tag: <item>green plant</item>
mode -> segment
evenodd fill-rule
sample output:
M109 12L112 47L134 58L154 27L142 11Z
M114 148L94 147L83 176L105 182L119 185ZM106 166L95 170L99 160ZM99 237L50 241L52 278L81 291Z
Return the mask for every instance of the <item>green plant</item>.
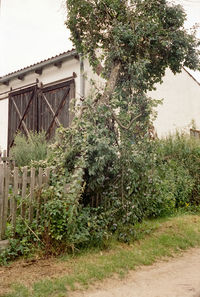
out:
M26 257L30 257L34 252L35 250L40 248L41 242L35 236L31 230L37 229L36 228L36 224L34 221L28 228L23 219L19 218L17 219L16 228L15 236L13 233L12 227L8 225L7 236L9 239L9 247L2 252L0 254L0 266L8 263L21 256ZM39 236L39 229L37 232Z
M46 158L47 154L47 143L44 132L38 133L30 132L30 137L26 138L23 134L19 133L15 136L14 144L10 151L10 156L15 162L17 167L18 166L26 166L30 165L31 161L36 161L43 160Z
M193 69L198 68L199 62L197 46L198 42L193 33L189 33L183 30L185 15L181 6L169 5L165 0L123 1L119 0L111 1L103 0L95 2L82 0L76 1L66 0L68 11L67 27L71 30L71 38L78 52L88 58L93 70L106 80L104 90L95 89L91 97L84 98L81 108L75 112L76 116L68 129L61 128L57 131L56 142L51 146L47 161L53 172L51 179L51 191L45 189L43 193L49 200L46 206L47 217L44 216L44 223L50 240L74 246L88 242L92 239L91 228L98 228L102 217L102 222L100 230L101 236L108 231L112 231L122 224L134 224L146 217L162 216L173 212L182 202L178 201L179 194L184 195L183 201L187 201L192 185L192 181L188 175L187 184L191 186L186 190L184 176L186 169L173 167L172 163L164 161L157 151L159 147L149 140L149 130L152 124L152 110L159 103L146 95L148 91L154 89L156 83L161 82L168 66L175 73L181 71L183 64ZM83 206L90 206L102 207L95 220L93 211L86 212ZM84 221L92 221L88 226ZM78 223L82 219L82 224ZM86 227L81 229L81 225Z
M199 201L200 193L199 181L200 159L200 140L189 136L182 133L177 132L176 135L170 136L165 139L160 141L160 145L159 152L162 158L167 162L171 162L171 165L176 173L176 182L179 187L177 194L177 199L183 200L178 202L183 205L186 203L189 203L198 205L200 200ZM184 191L181 190L184 189Z

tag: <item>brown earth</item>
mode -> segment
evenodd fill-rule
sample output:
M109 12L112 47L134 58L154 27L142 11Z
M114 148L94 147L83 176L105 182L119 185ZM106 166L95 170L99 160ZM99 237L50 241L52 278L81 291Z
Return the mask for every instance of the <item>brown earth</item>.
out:
M130 272L122 281L117 277L93 284L87 291L82 291L72 292L67 296L74 297L155 297L200 297L200 248L197 249L193 249L175 258L171 258L166 261L157 263L151 266L138 268L137 270ZM46 260L20 261L14 263L8 267L0 267L0 295L6 293L10 287L11 284L18 282L30 286L32 283L42 279L60 277L69 273L70 271L70 266L73 267L73 263L68 262L59 262L55 259L50 259Z
M23 284L29 287L33 283L43 279L51 279L59 277L66 274L70 272L70 262L59 262L54 258L48 259L40 260L42 259L25 261L20 260L15 262L9 266L5 267L0 267L0 296L8 292L10 288L13 283L18 283Z

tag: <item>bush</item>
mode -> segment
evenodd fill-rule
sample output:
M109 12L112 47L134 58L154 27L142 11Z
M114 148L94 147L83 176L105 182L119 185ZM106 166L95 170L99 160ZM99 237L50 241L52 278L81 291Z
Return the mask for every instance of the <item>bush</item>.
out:
M16 135L14 142L14 144L10 151L10 155L13 160L15 161L17 167L18 166L25 166L30 165L31 161L36 161L43 160L46 158L47 154L47 143L44 132L38 133L30 132L30 138L27 139L24 135L20 133Z
M65 245L80 246L102 244L107 237L108 239L111 233L117 233L119 240L129 241L130 234L133 234L133 226L145 218L159 217L172 214L178 209L192 204L197 203L197 196L194 201L193 195L197 192L197 182L199 179L199 169L200 163L198 158L200 150L200 142L196 140L191 139L184 135L179 134L161 140L153 141L146 137L136 143L128 143L126 149L128 148L128 153L119 155L117 159L112 157L112 174L100 167L102 160L109 164L109 161L102 157L101 163L97 158L98 154L102 155L102 146L95 145L96 160L90 150L85 150L86 156L84 165L91 162L92 175L85 167L78 165L82 173L78 179L76 174L69 175L69 171L76 172L74 165L67 166L69 162L61 163L61 166L66 166L65 171L66 177L61 179L59 170L59 180L57 176L53 176L54 192L49 201L47 210L49 221L49 233L54 243L65 242ZM62 184L65 178L71 176L70 184L74 184L74 190L69 193L62 192ZM91 207L91 200L95 198L95 194L100 193L101 201L100 206L96 210ZM65 151L65 160L68 155L71 151ZM99 180L99 173L101 170L101 183ZM61 131L62 138L64 138L64 131ZM79 196L78 201L76 197L76 191ZM75 181L79 183L78 188L75 184ZM87 206L86 208L85 200L87 196ZM61 189L56 188L60 183ZM70 199L71 192L74 198ZM90 143L85 147L88 149ZM108 183L103 181L108 179ZM72 162L78 159L74 158Z
M12 258L18 255L25 255L39 238L43 250L47 254L57 254L70 249L71 251L90 246L106 246L112 234L115 234L116 238L121 241L129 242L136 237L135 226L145 218L159 217L172 214L181 208L185 210L194 211L199 208L200 189L199 185L200 175L200 141L180 134L176 134L165 139L153 141L146 137L136 143L128 143L128 153L115 156L111 165L115 167L106 171L104 163L109 164L109 160L105 159L99 160L98 155L102 150L102 145L96 146L96 152L90 150L90 142L88 143L84 152L87 156L70 158L72 152L57 144L53 145L53 149L46 163L54 168L51 178L51 183L49 187L43 189L40 199L47 202L42 204L39 224L32 224L31 228L38 237L34 238L33 233L20 231L27 229L22 222L18 222L16 238L13 242L12 247L5 258ZM95 193L100 199L96 208L91 206L91 201L96 198ZM86 165L93 162L92 175L88 170ZM62 128L59 135L65 140L65 132ZM98 169L98 164L100 169L98 174L94 174ZM102 178L98 179L100 170ZM109 151L112 157L112 147ZM92 158L95 153L96 159ZM79 138L76 134L78 144Z

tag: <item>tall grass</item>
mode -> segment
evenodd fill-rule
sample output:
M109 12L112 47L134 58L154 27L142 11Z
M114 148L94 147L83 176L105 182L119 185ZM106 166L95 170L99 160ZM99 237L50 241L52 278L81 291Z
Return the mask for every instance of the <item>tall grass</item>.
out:
M16 166L26 166L30 165L31 161L36 161L43 160L46 158L47 154L47 143L44 132L38 133L30 132L30 137L26 138L22 133L18 133L15 138L13 147L11 148L10 153L11 158L15 160Z
M187 193L189 196L189 201L191 204L198 205L200 202L200 139L188 136L182 133L177 133L172 136L168 136L167 138L160 140L157 143L158 154L160 154L161 160L168 163L173 170L176 174L178 179L175 184L180 187L180 180L185 181L185 179L190 180L191 192ZM181 195L184 195L184 192L179 189L179 200ZM182 184L183 188L184 186L183 182ZM179 181L179 185L177 184Z

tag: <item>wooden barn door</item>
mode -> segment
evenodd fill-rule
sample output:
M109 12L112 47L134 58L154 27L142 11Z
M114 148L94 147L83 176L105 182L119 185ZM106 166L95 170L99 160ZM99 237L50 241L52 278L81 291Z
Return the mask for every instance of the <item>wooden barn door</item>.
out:
M28 138L29 134L29 131L37 131L37 88L38 87L34 86L17 92L10 93L9 98L9 112L8 135L8 150L13 144L15 135L19 131L26 135Z
M9 98L9 113L8 136L8 150L13 144L16 133L20 131L29 138L30 131L38 132L41 131L45 131L47 139L51 138L55 135L55 131L57 127L61 126L68 127L70 124L72 115L69 113L70 99L74 97L74 80L57 84L46 87L38 88L38 86L31 87L26 89L15 92L10 93Z
M55 134L55 130L60 126L68 127L70 123L70 115L69 110L70 104L70 100L74 95L74 81L69 81L71 82L66 82L39 89L38 104L38 122L40 130L46 131L46 135L47 139L52 138Z

